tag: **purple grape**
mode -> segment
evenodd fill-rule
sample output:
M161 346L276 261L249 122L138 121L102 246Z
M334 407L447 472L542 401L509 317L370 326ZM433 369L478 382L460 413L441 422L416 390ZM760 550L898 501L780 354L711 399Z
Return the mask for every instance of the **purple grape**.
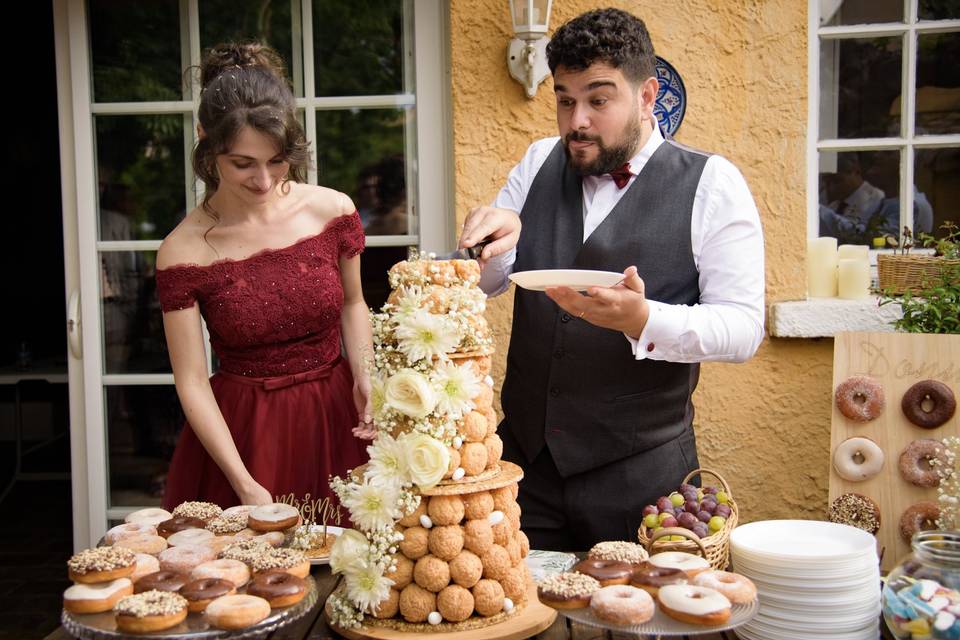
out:
M720 516L724 518L729 518L732 512L731 508L726 504L718 504L715 511L715 515Z
M686 512L677 517L677 521L680 526L690 530L694 526L699 522L696 517L692 513Z
M705 500L700 503L700 510L712 515L715 513L718 506L716 502L715 502Z
M709 512L705 511L699 511L696 515L698 520L704 523L708 523L712 516Z
M658 508L654 505L647 505L643 507L642 514L643 516L652 515L657 515L659 512Z
M709 530L708 526L704 523L698 521L691 529L696 535L702 538L709 536Z
M694 490L685 490L680 492L683 497L688 500L693 499L697 499L699 494Z
M687 500L684 505L684 511L688 512L692 514L696 514L700 510L699 503L695 500Z
M678 522L676 518L672 516L665 518L661 523L661 527L667 528L668 527L674 527L678 526Z
M656 506L660 512L668 511L673 509L673 505L671 500L667 497L660 497L657 501Z
M719 490L717 487L709 486L708 487L704 487L703 490L704 494L716 494Z
M680 485L678 490L680 493L684 493L690 491L696 494L697 492L697 487L689 483L685 483Z

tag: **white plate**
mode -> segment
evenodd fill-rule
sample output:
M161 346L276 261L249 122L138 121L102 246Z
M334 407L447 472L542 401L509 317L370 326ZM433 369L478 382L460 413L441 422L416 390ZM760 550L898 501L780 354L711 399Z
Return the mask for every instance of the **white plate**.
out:
M520 287L535 291L542 291L549 287L566 286L578 291L583 291L592 286L610 287L620 282L623 278L623 273L591 270L563 269L554 269L552 270L536 270L516 272L509 275L510 280Z
M828 522L807 520L772 520L748 523L737 527L730 534L730 544L737 552L756 560L789 560L817 563L825 562L830 563L875 552L876 540L872 535L855 527Z

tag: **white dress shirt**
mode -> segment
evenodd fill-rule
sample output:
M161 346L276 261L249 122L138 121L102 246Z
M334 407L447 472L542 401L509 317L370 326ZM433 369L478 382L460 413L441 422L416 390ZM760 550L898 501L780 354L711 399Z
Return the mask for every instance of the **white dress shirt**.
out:
M638 340L625 336L636 358L681 362L721 361L741 362L751 358L761 342L764 332L764 256L762 232L757 208L744 178L734 165L721 156L713 155L706 162L695 196L690 227L693 258L699 274L700 302L694 306L666 304L649 299L650 316ZM618 189L609 175L583 177L584 242L609 214L664 139L656 126L650 139L630 162L631 179L626 187ZM520 212L535 177L560 138L552 137L532 143L521 161L512 170L492 206ZM515 248L490 260L483 269L480 287L490 295L498 295L508 288L516 257Z

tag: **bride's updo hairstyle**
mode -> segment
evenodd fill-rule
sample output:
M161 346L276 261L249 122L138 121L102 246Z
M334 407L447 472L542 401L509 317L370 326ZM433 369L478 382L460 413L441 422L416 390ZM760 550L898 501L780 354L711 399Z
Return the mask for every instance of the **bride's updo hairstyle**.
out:
M203 59L200 70L202 88L198 116L204 135L198 142L192 157L193 171L206 185L202 206L207 212L216 215L207 202L220 185L215 156L228 152L242 128L248 126L273 140L281 155L290 165L287 181L305 182L309 153L303 129L296 116L294 99L280 56L272 49L257 42L219 44L214 46Z

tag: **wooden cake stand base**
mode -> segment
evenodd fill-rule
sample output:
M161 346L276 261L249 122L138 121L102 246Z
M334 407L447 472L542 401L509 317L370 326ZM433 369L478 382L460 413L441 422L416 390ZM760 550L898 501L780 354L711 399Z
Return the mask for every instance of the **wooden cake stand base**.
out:
M514 615L499 623L484 627L470 630L458 630L447 632L411 632L385 627L363 626L358 629L343 629L330 624L331 629L350 640L420 640L454 638L458 640L518 640L533 636L549 627L554 621L557 614L555 610L540 603L538 599L536 586L532 583L528 590L528 600L525 606ZM326 614L329 620L329 609Z

